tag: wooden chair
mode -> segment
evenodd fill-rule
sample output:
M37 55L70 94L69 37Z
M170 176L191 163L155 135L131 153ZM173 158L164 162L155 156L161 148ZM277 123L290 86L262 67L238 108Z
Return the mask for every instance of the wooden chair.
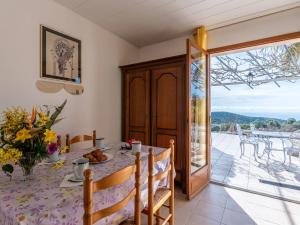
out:
M70 149L70 145L73 144L80 142L87 141L91 141L92 139L93 145L94 148L96 145L96 130L93 130L93 131L92 135L78 135L70 139L70 138L69 134L66 134L66 147L67 145Z
M132 165L99 180L94 182L93 177L92 171L88 168L84 173L85 177L84 186L84 208L83 225L90 225L94 224L99 220L106 217L111 215L125 207L131 199L135 198L135 204L134 208L135 213L134 218L134 223L128 221L124 221L120 224L124 225L128 225L132 224L139 225L141 224L141 218L140 195L140 187L141 165L141 160L140 153L137 153L135 165ZM115 204L111 206L100 210L93 213L93 193L105 189L118 185L122 183L131 178L135 173L135 186L130 192L127 197Z
M159 225L162 219L162 225L169 223L170 225L174 225L174 140L170 140L170 148L163 152L158 155L154 156L153 149L151 148L149 149L148 164L149 175L148 176L148 206L142 212L148 215L148 225L153 225L154 217L156 218L156 224ZM162 172L156 173L158 174L153 175L154 168L154 164L159 161L162 161L168 158L170 156L170 162L168 167ZM169 174L169 187L164 187L158 188L155 194L153 188L154 182L160 181L168 177ZM169 208L169 215L165 218L161 217L160 210L162 206ZM167 200L169 200L169 205L166 205Z

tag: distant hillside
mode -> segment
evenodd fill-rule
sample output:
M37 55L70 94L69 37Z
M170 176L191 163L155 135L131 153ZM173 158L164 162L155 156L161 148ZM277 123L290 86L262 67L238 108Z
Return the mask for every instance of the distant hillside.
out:
M280 122L280 123L285 121L283 120L274 118L262 117L256 117L246 116L238 114L227 112L212 112L212 124L230 123L234 123L247 124L252 123L256 121L263 121L274 120Z

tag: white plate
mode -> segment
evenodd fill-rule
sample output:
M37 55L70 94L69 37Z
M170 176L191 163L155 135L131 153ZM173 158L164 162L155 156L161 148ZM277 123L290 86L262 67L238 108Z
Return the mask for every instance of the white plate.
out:
M104 148L101 148L102 151L106 151L112 149L114 147L110 145L105 145Z
M102 154L107 156L107 159L105 161L97 162L88 162L91 164L100 164L105 163L113 159L113 155L108 153L104 153Z
M76 176L72 175L71 175L68 180L68 181L75 182L83 182L83 179L78 179L74 177Z
M104 145L104 147L103 148L93 147L86 148L85 150L91 151L99 149L104 152L105 151L112 149L114 147L111 145Z

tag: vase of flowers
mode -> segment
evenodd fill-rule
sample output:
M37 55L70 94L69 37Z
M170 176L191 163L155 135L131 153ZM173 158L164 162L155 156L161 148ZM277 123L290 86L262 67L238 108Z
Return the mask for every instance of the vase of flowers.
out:
M66 99L60 106L56 107L44 106L39 109L33 107L31 114L21 107L9 108L2 113L0 128L0 164L4 173L11 177L14 170L14 165L19 165L22 169L25 180L29 178L30 180L34 166L49 155L49 147L56 143L56 133L51 129L53 125L62 120L57 118L62 111L66 103Z

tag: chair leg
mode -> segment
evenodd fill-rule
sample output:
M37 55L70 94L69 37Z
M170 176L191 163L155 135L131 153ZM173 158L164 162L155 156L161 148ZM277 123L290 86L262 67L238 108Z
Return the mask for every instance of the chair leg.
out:
M240 142L240 149L241 151L240 158L242 158L243 154L242 142Z
M153 221L154 223L153 218L153 213L150 212L150 208L149 210L148 215L148 225L153 225Z
M169 214L170 214L172 215L169 221L169 225L174 225L174 193L175 192L171 193L171 196L169 200L169 206L170 206L169 210Z
M286 152L284 148L283 153L284 157L284 161L283 164L285 164L286 160Z
M257 163L256 153L258 150L258 145L254 144L253 146L254 148L253 153L254 159Z
M268 149L267 152L267 166L269 166L270 154L271 150Z
M156 225L160 225L160 220L157 216L156 219ZM159 216L160 216L160 208L156 211L156 215Z

